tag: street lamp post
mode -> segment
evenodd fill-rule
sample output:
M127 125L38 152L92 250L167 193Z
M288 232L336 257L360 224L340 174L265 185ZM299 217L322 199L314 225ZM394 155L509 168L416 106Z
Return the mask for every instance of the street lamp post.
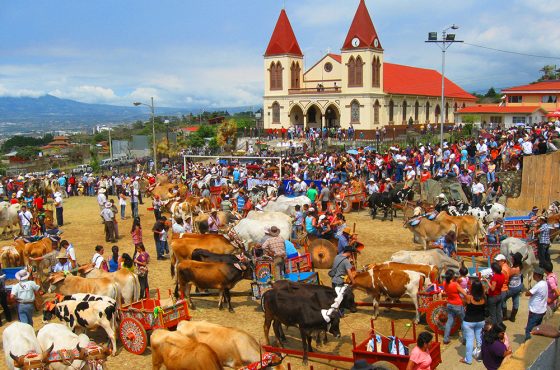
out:
M461 43L464 41L455 40L455 34L450 34L446 32L451 29L456 31L459 27L457 25L453 24L442 31L442 36L441 40L438 40L437 32L429 32L428 39L424 42L431 43L435 43L439 46L442 51L442 64L441 73L442 77L441 84L441 98L440 117L441 121L440 128L440 148L443 148L444 119L445 114L443 113L445 108L445 57L446 51L452 44L457 42Z
M155 125L155 115L154 100L152 96L151 98L151 104L148 104L140 102L134 102L133 105L138 106L143 105L149 107L151 111L152 128L153 142L153 155L154 167L154 171L157 175L157 151L156 146Z

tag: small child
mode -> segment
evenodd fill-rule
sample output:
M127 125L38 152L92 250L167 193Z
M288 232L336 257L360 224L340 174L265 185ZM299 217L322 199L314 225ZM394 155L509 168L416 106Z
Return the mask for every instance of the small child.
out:
M303 229L303 225L304 217L303 213L301 210L301 206L296 204L295 209L295 215L292 233L292 237L293 239L297 239L297 235L301 233Z
M445 236L443 241L442 248L445 254L450 257L454 257L456 253L456 235L454 231L449 231Z
M468 285L469 279L468 275L469 273L468 268L463 265L460 267L459 271L460 276L457 280L457 284L458 283L464 291L468 293Z

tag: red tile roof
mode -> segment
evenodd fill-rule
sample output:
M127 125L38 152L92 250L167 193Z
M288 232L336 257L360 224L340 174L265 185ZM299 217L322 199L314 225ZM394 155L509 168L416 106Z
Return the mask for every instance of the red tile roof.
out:
M289 54L291 55L304 56L300 48L286 13L284 9L282 9L269 43L264 56L282 55Z
M378 36L367 8L364 0L361 0L345 40L343 45L342 50L349 50L354 49L352 42L353 38L358 38L360 42L359 48L373 48L382 50L380 40L378 40L378 46L374 47L374 40L379 38Z
M327 55L332 58L339 63L341 63L341 55L337 54L330 53L328 54Z
M384 91L389 94L399 94L429 96L441 96L441 74L434 70L408 66L389 63L383 63ZM476 100L476 97L467 92L447 78L445 80L445 96L455 98L467 100Z
M199 127L200 126L191 126L189 127L183 127L178 129L185 132L194 132L198 131Z
M560 91L560 80L556 80L554 81L547 81L539 82L532 84L525 85L508 88L502 90L502 93L513 91L549 91L553 90Z
M510 113L519 113L530 114L540 109L544 111L541 107L537 106L508 106L486 105L476 105L463 108L458 110L458 113L494 113L498 114L500 113L505 114Z

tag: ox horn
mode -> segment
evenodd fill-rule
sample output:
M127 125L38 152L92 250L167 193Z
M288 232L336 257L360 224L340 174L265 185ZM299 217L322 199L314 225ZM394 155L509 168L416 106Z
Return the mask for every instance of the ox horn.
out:
M42 362L46 362L49 358L50 354L52 351L54 347L54 343L52 343L50 347L45 351L42 354L41 358Z
M28 259L32 261L40 261L44 259L44 256L36 257L37 258L31 257L29 255Z
M23 367L23 360L25 356L24 355L20 356L15 356L10 350L10 357L13 359L15 367L16 367L20 368Z

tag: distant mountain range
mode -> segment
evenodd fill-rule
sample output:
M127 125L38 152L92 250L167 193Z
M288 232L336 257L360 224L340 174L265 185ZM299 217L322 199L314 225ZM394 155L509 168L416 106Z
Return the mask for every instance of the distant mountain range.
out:
M146 109L132 106L128 107L103 104L89 104L67 99L63 99L50 95L38 97L0 97L0 133L6 135L21 133L41 132L57 130L80 130L89 129L99 124L111 124L132 122L141 119L146 119L147 115ZM200 108L196 109L161 107L156 107L156 115L179 115L199 112ZM222 108L214 110L227 110L232 113L248 110L250 107L235 107L233 108Z

